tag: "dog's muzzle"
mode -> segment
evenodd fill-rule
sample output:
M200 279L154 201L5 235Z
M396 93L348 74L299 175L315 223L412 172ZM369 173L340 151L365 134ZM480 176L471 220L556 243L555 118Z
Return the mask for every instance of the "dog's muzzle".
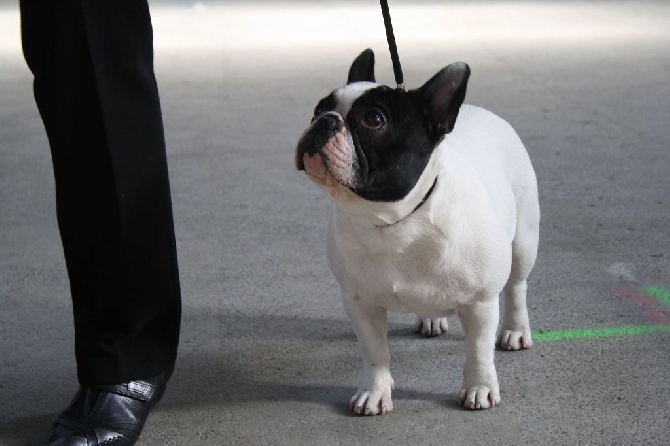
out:
M304 155L315 156L321 153L324 146L339 132L343 129L344 123L339 114L333 112L329 112L316 117L313 121L311 125L303 134L298 142L296 154L295 165L298 170L304 170Z

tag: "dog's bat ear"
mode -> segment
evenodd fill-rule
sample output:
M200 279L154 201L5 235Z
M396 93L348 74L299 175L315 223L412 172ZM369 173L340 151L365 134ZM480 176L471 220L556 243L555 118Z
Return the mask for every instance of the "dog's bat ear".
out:
M347 85L356 82L375 82L374 69L375 58L373 50L368 48L358 55L351 65L348 75Z
M449 65L435 75L421 87L418 91L422 98L425 116L428 122L431 135L437 142L446 134L453 130L460 108L465 98L468 80L471 72L469 66L461 61Z

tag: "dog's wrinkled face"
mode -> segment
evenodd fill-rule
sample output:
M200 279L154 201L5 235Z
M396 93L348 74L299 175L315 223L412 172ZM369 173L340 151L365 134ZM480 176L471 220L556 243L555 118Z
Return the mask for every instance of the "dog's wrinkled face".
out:
M428 162L434 146L423 125L415 125L422 121L419 107L412 102L413 95L369 82L350 84L335 91L320 101L315 110L312 124L302 137L298 145L298 167L304 167L310 177L320 184L332 180L348 188L362 198L372 201L396 201L402 199L413 186Z
M352 64L347 85L334 91L319 102L315 109L311 124L299 140L296 155L296 167L306 172L312 180L327 191L336 199L351 192L365 200L379 202L394 202L403 199L414 187L425 168L435 147L441 138L452 129L465 93L469 70L466 64L454 64L444 69L419 89L407 92L374 83L374 57L371 50L365 50Z
M362 185L362 174L367 164L367 160L362 152L357 153L354 138L356 131L356 126L352 129L345 121L352 104L356 97L368 90L376 86L372 83L358 83L337 90L321 100L315 108L310 127L303 134L298 144L296 162L298 169L305 169L308 175L320 185L333 187L342 186L354 190Z

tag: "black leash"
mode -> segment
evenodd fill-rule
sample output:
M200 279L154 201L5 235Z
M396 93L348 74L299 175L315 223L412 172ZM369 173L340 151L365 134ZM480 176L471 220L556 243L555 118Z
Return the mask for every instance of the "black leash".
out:
M398 89L405 90L403 75L400 63L396 44L392 26L388 3L386 0L380 0L386 33L389 49L391 56L396 84Z
M397 89L405 91L404 80L401 65L400 63L394 34L387 0L380 0L380 4L381 6L389 49L392 61L395 80L397 85ZM421 201L408 215L393 223L381 226L379 226L380 228L392 226L398 223L411 215L424 205L432 194L437 183L437 176L433 183Z

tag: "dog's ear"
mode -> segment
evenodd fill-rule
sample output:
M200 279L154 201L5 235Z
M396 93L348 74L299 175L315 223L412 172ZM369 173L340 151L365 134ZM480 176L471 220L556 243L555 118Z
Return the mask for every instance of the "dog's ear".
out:
M374 69L375 58L374 57L374 51L368 48L358 55L351 65L348 75L347 85L356 82L375 82Z
M443 136L453 130L459 111L465 97L469 77L471 72L469 67L466 63L458 62L449 65L435 75L418 90L423 103L425 117L428 121L429 131L435 142L439 141Z

